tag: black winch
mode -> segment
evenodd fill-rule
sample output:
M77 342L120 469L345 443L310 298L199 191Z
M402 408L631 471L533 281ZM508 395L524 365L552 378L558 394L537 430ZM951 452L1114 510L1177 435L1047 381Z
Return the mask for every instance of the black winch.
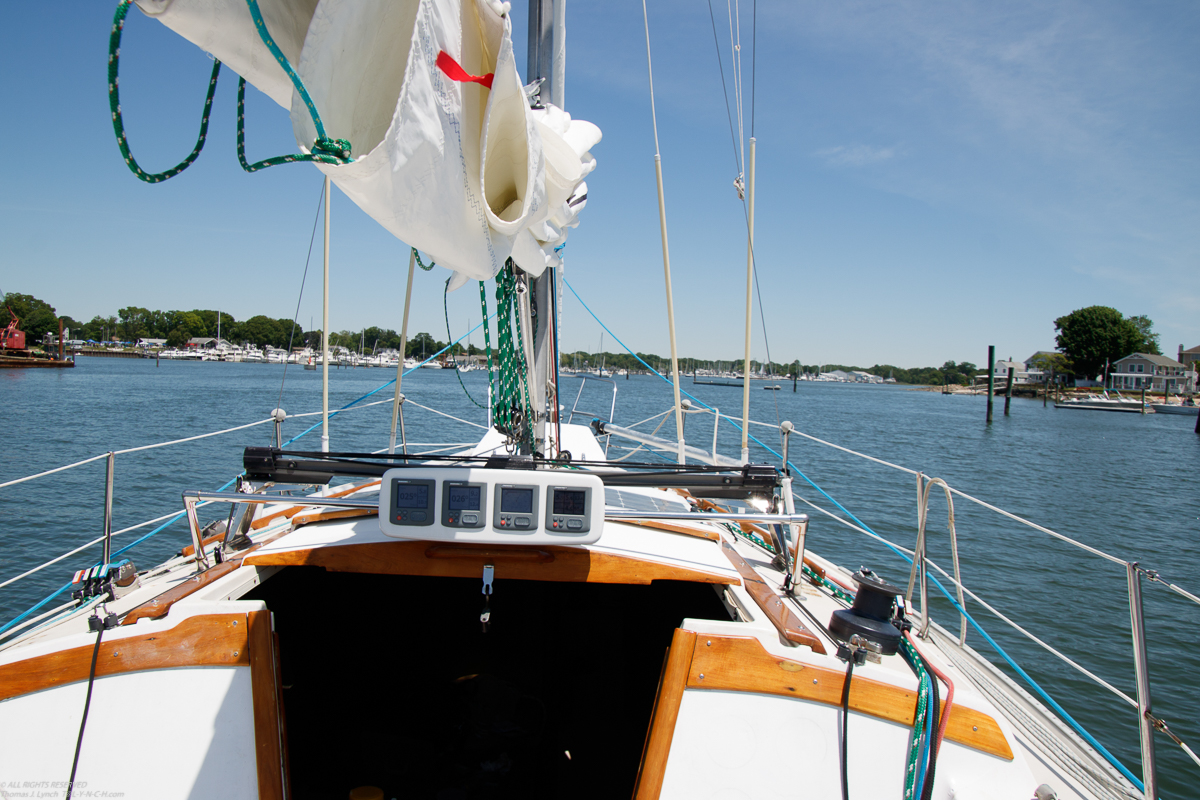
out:
M881 579L870 570L864 567L851 576L859 586L852 607L834 611L829 624L829 631L838 639L847 643L854 634L878 647L879 655L891 655L898 651L902 633L892 622L895 612L895 600L902 590Z

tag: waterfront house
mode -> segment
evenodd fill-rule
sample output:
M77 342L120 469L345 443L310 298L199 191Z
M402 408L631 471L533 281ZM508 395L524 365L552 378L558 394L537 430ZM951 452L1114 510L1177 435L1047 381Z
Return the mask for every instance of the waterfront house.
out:
M1046 382L1047 374L1038 364L1043 358L1053 357L1060 354L1052 351L1037 351L1024 361L1025 380L1021 382L1040 384Z
M1194 373L1178 361L1162 355L1139 353L1135 353L1116 361L1113 365L1109 378L1109 387L1118 390L1136 390L1163 391L1165 387L1169 391L1174 393L1195 391Z
M1181 343L1178 350L1178 361L1191 371L1196 372L1199 368L1196 363L1200 361L1200 346L1193 347L1185 350Z
M1026 363L1010 360L999 360L994 363L994 374L996 381L1006 381L1008 378L1008 368L1013 368L1013 379L1014 385L1030 382L1029 375ZM1040 381L1040 373L1038 373L1037 381Z

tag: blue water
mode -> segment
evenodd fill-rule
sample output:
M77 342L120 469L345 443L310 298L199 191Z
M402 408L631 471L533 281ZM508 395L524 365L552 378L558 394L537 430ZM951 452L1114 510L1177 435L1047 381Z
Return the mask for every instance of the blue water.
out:
M997 401L995 422L984 425L985 398L949 396L894 387L809 383L767 392L756 382L751 391L751 418L774 424L787 418L802 432L947 480L954 487L1122 558L1137 561L1196 594L1200 589L1200 440L1191 417L1058 410L1015 398L1008 418ZM0 371L0 395L5 423L0 430L0 482L112 450L154 443L265 419L278 403L290 413L320 410L320 373L289 367L281 401L279 365L80 358L75 370ZM964 582L994 605L1122 690L1135 694L1125 570L960 499L954 508ZM0 490L0 582L101 534L103 515L104 461ZM168 448L116 457L114 530L181 509L181 491L218 488L239 471L243 446L271 444L270 424ZM1200 744L1200 608L1154 584L1143 582L1155 709L1193 748ZM911 548L916 534L915 478L794 436L790 458L804 473L879 534ZM1065 708L1136 773L1141 774L1135 711L1001 623L969 599L966 607ZM607 383L589 381L578 404L584 421L607 413L616 387L616 423L627 425L668 409L670 387L650 375ZM808 546L849 567L870 566L903 586L908 566L881 545L815 513ZM408 399L481 425L485 419L451 372L422 370L404 378ZM73 570L95 563L99 545L0 591L0 625L68 582ZM337 416L331 423L331 450L375 451L387 445L390 403ZM409 405L404 412L408 439L415 442L472 442L483 432ZM1162 797L1194 797L1200 771L1163 735L1157 742ZM331 408L342 406L385 383L393 374L379 369L332 370ZM189 542L184 524L178 523L128 553L141 569L159 562ZM950 569L945 501L933 494L929 527L931 557ZM689 384L683 389L725 413L740 417L741 389ZM687 420L688 443L706 448L712 442L713 416L696 414ZM736 457L741 436L725 421L717 429L721 452ZM486 405L486 372L460 376L478 401ZM575 405L580 380L563 377L560 392L568 411ZM957 619L948 603L935 602L934 619L956 631ZM285 422L284 438L297 435L319 417ZM827 509L836 510L799 478L798 492ZM756 427L751 431L778 451L778 430ZM319 429L292 447L319 450ZM973 631L967 639L982 652L988 647ZM115 547L133 541L142 531L118 537ZM674 422L668 419L660 434L673 436ZM775 459L752 446L753 458ZM390 397L390 388L370 399Z

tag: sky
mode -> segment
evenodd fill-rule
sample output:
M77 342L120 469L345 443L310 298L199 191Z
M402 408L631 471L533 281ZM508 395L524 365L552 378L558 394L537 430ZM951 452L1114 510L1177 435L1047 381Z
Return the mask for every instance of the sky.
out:
M1005 359L1054 348L1054 319L1084 306L1104 305L1153 319L1165 354L1200 342L1200 6L1192 2L760 2L741 5L650 1L649 23L680 357L734 360L743 350L746 254L746 212L734 189L740 147L730 127L757 139L755 255L762 306L755 300L752 355L784 362L930 366L949 360L985 363L989 344ZM128 173L114 140L105 88L112 1L61 4L15 3L0 34L0 99L9 140L0 206L0 291L33 294L80 321L133 305L156 309L218 308L242 320L259 313L319 327L321 234L318 228L302 300L298 301L323 179L311 165L286 165L247 175L237 165L235 143L236 78L226 69L219 83L205 152L189 170L164 184L146 185ZM602 128L586 208L566 247L566 279L611 330L636 352L669 353L644 27L640 2L568 2L566 110ZM202 51L139 12L131 11L122 44L121 106L134 156L149 170L165 169L193 147L211 63ZM331 329L400 328L409 250L334 189L331 247ZM470 285L442 300L445 270L417 274L410 328L446 340L446 315L455 338L479 321L478 291ZM251 88L246 110L246 148L252 160L296 151L288 113ZM602 329L567 291L559 339L562 351L598 349ZM734 101L730 16L739 13L743 99L740 127ZM525 8L512 9L517 65L525 67Z

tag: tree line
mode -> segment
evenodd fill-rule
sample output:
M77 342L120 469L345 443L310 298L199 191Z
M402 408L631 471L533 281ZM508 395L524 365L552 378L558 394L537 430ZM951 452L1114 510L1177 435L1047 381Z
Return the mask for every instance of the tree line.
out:
M282 348L321 347L321 330L306 331L291 320L256 315L241 322L228 313L202 309L161 311L132 306L119 309L117 315L95 316L86 323L58 314L52 305L29 294L8 293L0 297L0 305L8 306L17 316L30 344L38 344L46 333L57 334L60 318L71 339L132 343L144 338L165 340L168 346L181 347L194 337L221 337L233 343ZM1041 354L1035 361L1043 370L1085 378L1106 377L1116 361L1135 352L1161 354L1152 320L1144 315L1126 317L1111 307L1089 306L1055 319L1057 353ZM919 385L972 384L979 369L974 363L947 361L940 367L905 368L881 363L869 367L835 364L801 364L798 360L790 363L751 361L751 372L757 374L761 371L783 378L837 370L866 372L883 378L892 377L899 383ZM644 362L664 375L670 370L670 360L659 355L576 351L561 354L561 366L642 371ZM400 335L393 329L370 326L358 331L341 330L330 335L331 345L370 352L400 348ZM406 342L405 356L432 355L448 345L427 332L419 332ZM686 358L680 359L680 370L689 375L697 369L742 372L742 359L729 362ZM481 348L457 344L450 350L451 355L481 354ZM9 321L0 317L0 327Z
M751 360L751 374L756 375L763 373L785 379L805 374L816 375L837 370L866 372L883 378L894 377L898 383L917 385L972 384L978 369L972 362L947 361L940 367L903 368L887 364L878 364L868 367L837 364L801 364L798 360L790 363ZM671 368L670 359L653 354L638 353L636 358L626 353L592 352L577 351L560 355L560 367L595 369L602 365L607 371L625 370L646 372L643 362L664 375L668 375ZM686 357L679 359L680 374L691 375L700 370L742 373L744 360L718 361Z
M59 320L72 339L102 343L121 342L133 344L139 339L162 339L171 347L183 347L190 339L198 337L223 338L231 343L285 348L321 347L320 329L306 331L292 320L256 315L241 322L228 313L202 309L161 311L132 306L119 309L117 315L95 316L85 323L65 315L60 316L49 303L28 294L8 293L0 297L0 306L8 306L20 320L20 327L31 345L41 342L46 333L57 335ZM361 347L365 350L399 349L401 335L394 330L371 326L358 331L346 330L330 333L331 346L343 346L356 351ZM447 345L427 332L419 332L407 341L406 356L432 355ZM457 344L451 352L455 355L467 354L467 349ZM479 349L472 345L469 354L479 353ZM8 325L8 319L0 319L0 326Z

